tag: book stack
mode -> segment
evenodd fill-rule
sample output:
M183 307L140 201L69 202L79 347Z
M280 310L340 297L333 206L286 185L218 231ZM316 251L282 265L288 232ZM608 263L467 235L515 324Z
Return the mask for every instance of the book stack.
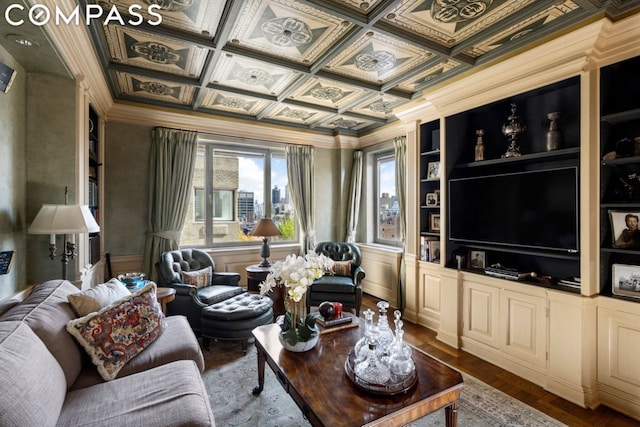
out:
M351 314L343 313L341 317L327 320L322 317L318 318L316 322L320 329L321 334L358 326L359 322L357 318Z

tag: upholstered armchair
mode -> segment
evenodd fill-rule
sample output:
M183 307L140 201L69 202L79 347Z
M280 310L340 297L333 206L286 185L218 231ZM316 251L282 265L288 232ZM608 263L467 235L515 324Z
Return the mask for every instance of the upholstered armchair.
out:
M203 308L243 293L244 289L239 286L240 275L236 273L216 272L214 260L204 251L197 249L180 249L163 253L160 261L156 263L156 267L158 275L159 286L171 287L176 289L175 300L167 305L167 315L178 314L185 315L194 331L199 335L201 328L201 313Z
M361 264L361 252L355 244L343 242L321 242L316 245L315 252L326 256L336 261L333 274L326 274L321 278L314 281L307 294L307 307L318 306L324 301L339 302L346 308L355 309L357 317L359 315L362 297L362 290L361 281L366 276Z

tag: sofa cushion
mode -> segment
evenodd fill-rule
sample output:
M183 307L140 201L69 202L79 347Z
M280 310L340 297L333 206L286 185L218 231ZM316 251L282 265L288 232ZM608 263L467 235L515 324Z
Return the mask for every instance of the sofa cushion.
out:
M204 359L198 341L185 317L180 315L165 317L166 326L156 340L151 343L146 349L128 362L118 373L117 378L120 378L150 369L168 363L179 360L193 360L200 371L204 370ZM78 389L104 382L95 365L91 364L85 367L71 389Z
M41 427L55 426L65 398L66 390L66 381L64 372L54 357L47 349L45 345L25 323L17 321L5 321L0 323L0 425L5 426L28 427L37 426Z
M351 277L325 275L325 276L315 280L312 285L313 293L319 292L342 293L354 293L354 288L355 286Z
M131 295L131 294L124 284L117 279L114 278L105 283L99 284L94 287L88 289L81 292L75 293L68 296L69 303L78 316L84 316L90 313L96 312L103 308Z
M351 277L352 275L351 269L352 265L352 261L335 261L333 265L332 270L333 274L337 276L347 277Z
M73 338L66 332L65 327L68 321L77 318L75 313L68 302L68 295L79 291L74 285L67 281L61 280L52 280L34 286L30 295L20 304L12 308L0 317L0 321L20 321L24 320L45 345L58 362L64 371L68 388L74 383L82 367L83 357L82 351Z
M181 271L181 278L183 283L192 285L199 289L210 285L213 271L210 266L199 270L191 271Z
M79 342L89 355L102 377L106 380L113 380L126 363L151 344L161 332L163 321L163 315L156 298L156 283L150 282L140 290L135 292L128 297L104 308L97 312L69 322L66 327L67 331Z
M141 427L216 426L210 406L209 399L198 369L193 361L176 361L156 368L82 389L68 392L57 425L61 427L77 427L80 419L90 423L92 427L133 426Z

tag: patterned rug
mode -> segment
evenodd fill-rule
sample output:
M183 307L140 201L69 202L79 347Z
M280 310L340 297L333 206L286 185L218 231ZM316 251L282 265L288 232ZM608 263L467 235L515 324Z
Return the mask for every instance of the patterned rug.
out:
M246 427L287 427L310 426L294 402L284 390L269 367L265 366L265 387L258 397L252 395L252 390L257 384L257 364L255 350L251 342L247 354L243 355L238 342L228 341L212 342L209 350L204 352L206 369L202 375L208 391L217 427L241 426ZM464 385L462 389L458 417L458 425L462 427L514 426L532 427L545 426L566 426L539 411L495 389L469 375L463 373ZM412 427L445 426L444 409L409 424Z

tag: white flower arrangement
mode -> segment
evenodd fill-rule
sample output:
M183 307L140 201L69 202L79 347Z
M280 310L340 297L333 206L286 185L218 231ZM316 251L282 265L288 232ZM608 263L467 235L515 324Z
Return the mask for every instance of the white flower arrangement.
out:
M286 291L285 304L287 309L281 326L284 339L293 346L299 341L308 341L317 331L315 327L317 313L307 315L305 296L309 287L313 284L314 280L321 278L325 274L331 272L334 264L333 260L324 255L309 251L305 256L289 255L285 260L274 263L271 271L260 285L260 293L264 295L272 291L274 287L284 287Z

